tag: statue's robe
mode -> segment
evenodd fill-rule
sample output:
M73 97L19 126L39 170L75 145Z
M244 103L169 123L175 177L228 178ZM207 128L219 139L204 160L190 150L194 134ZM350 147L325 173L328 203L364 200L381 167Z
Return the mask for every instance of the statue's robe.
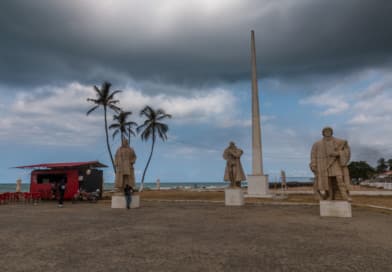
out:
M133 188L135 188L135 180L134 169L133 165L136 160L136 155L133 149L126 144L121 146L116 152L115 157L115 165L116 169L115 182L115 188L123 189L125 186L127 184Z
M329 177L342 176L345 184L349 189L350 180L348 168L347 166L350 159L350 149L346 140L331 137L330 140L323 139L313 144L311 152L311 161L310 166L313 171L314 169L315 178L314 189L322 191L328 190L328 181ZM339 157L333 157L329 155L335 152L339 152Z
M231 181L238 182L246 180L246 179L242 165L240 161L240 158L243 153L244 152L240 149L235 147L227 147L223 153L223 157L226 161L226 166L224 176L224 180L227 181Z

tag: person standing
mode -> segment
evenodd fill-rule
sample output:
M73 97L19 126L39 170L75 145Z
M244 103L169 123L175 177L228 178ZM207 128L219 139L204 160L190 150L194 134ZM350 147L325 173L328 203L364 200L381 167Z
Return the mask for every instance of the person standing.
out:
M50 182L51 186L51 195L50 199L52 200L56 199L56 195L58 186L57 182Z
M59 203L58 207L63 207L63 204L64 196L66 188L66 184L64 179L63 178L60 182L59 187Z
M132 203L132 198L133 188L127 184L126 184L124 188L124 193L126 200L126 208L129 209L130 209L131 201Z

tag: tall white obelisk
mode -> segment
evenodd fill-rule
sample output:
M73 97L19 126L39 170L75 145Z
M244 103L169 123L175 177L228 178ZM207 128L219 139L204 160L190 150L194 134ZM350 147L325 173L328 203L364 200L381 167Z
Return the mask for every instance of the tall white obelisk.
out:
M252 78L252 174L247 176L248 184L248 197L270 197L268 190L268 175L264 175L263 170L262 150L261 131L261 127L259 105L258 87L256 58L255 37L253 29L251 32L251 56Z

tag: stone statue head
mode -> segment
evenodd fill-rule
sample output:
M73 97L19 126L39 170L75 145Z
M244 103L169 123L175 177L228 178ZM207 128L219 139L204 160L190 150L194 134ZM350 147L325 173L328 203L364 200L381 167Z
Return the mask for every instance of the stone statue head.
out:
M122 139L122 146L124 147L128 147L129 145L128 141L124 136Z
M331 137L333 134L333 129L330 127L324 127L322 130L322 135L325 137Z

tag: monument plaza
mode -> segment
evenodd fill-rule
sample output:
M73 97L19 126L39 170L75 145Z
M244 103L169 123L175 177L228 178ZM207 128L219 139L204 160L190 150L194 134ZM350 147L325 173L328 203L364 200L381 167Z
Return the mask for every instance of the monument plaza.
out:
M248 204L238 207L226 207L223 202L161 201L142 201L140 209L111 209L109 201L101 201L96 204L65 204L64 208L58 209L53 203L45 202L36 205L0 205L0 266L3 271L201 271L390 271L392 264L392 238L390 234L392 222L392 212L369 208L353 207L353 218L319 217L319 205L300 205Z

